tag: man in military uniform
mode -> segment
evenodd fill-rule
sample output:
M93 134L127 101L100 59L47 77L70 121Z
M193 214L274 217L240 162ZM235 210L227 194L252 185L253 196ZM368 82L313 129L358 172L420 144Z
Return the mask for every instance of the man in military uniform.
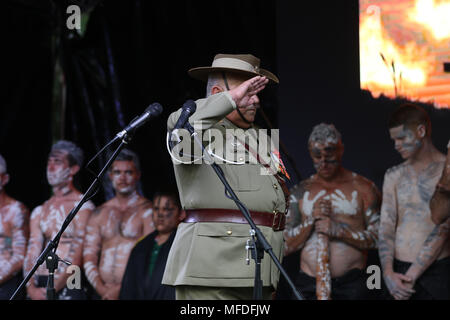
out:
M284 181L280 174L263 174L266 165L245 142L242 142L236 132L240 131L253 136L256 131L253 124L259 103L258 94L269 81L278 83L277 77L268 71L259 68L259 59L251 55L230 55L220 54L215 56L212 66L190 69L189 74L194 78L208 81L206 98L197 100L197 110L188 120L196 129L201 128L204 137L208 135L208 131L215 130L215 146L222 145L229 157L218 155L216 150L214 158L236 194L249 210L253 219L272 247L275 255L280 259L283 251L283 234L287 196ZM249 266L245 263L247 254L245 247L250 228L234 201L226 197L224 187L212 168L205 163L180 164L174 160L174 169L182 206L186 213L186 219L180 224L169 255L163 280L164 284L176 286L176 298L181 300L202 299L252 299L255 268L253 260ZM265 255L261 264L261 278L263 282L263 298L269 299L278 282L279 272L269 256ZM172 130L182 111L178 110L170 115L168 122L168 130ZM247 158L252 154L258 161L247 162L236 154L235 147L245 147L243 155Z

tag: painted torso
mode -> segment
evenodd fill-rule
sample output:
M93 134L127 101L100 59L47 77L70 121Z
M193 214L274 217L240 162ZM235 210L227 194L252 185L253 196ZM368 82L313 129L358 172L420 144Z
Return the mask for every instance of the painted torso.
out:
M53 196L42 205L35 208L32 213L32 226L36 227L40 230L31 230L33 237L30 241L28 249L30 258L27 267L31 267L30 263L34 263L34 257L38 257L44 248L48 241L54 238L71 210L77 206L82 197L81 193L73 191L67 195L58 197ZM95 208L92 202L88 201L83 205L65 230L60 239L56 253L60 258L71 262L75 257L73 256L74 252L79 250L83 243L85 231L85 224L91 211ZM37 274L49 274L44 263L38 270ZM60 262L58 270L66 269L66 265Z
M417 256L429 234L431 233L435 226L431 219L430 212L430 201L434 191L443 171L444 166L444 162L432 162L419 173L410 165L405 163L390 169L389 173L390 177L389 181L394 184L395 190L397 217L397 224L395 238L395 256L398 260L413 262ZM441 252L438 259L449 256L449 250L447 245Z
M94 222L98 234L88 231L87 241L99 241L95 237L101 237L101 248L99 266L99 273L103 282L108 283L119 284L121 282L131 250L139 238L153 231L153 225L151 221L152 208L151 202L135 193L128 201L128 206L124 209L119 208L115 198L112 199L103 205L97 215ZM88 229L93 227L90 222Z
M65 219L69 213L77 204L80 199L67 198L59 199L52 198L42 206L42 217L40 220L40 228L45 237L46 242L54 237L61 227ZM58 252L59 257L63 259L68 257L71 243L73 238L77 236L76 231L76 222L81 217L77 214L72 222L64 232L59 243ZM93 209L93 206L88 209Z
M368 183L367 180L355 174L349 174L346 179L337 183L325 183L317 180L316 176L312 176L307 183L307 187L301 199L299 199L299 208L302 215L303 219L312 215L314 204L321 199L330 200L332 207L331 219L347 224L354 230L358 230L363 231L366 227L364 214L367 214L366 208L370 205L367 202ZM330 269L332 278L341 276L353 268L364 268L366 261L366 253L349 245L342 241L331 239L329 243L330 257ZM315 276L317 259L317 233L313 230L311 236L306 242L301 254L301 269L311 276ZM352 236L356 239L360 235L356 231Z
M28 234L28 221L29 217L27 208L19 202L9 197L5 204L0 207L0 284L3 276L7 276L12 272L14 272L15 264L16 262L20 264L19 268L21 268L25 254Z

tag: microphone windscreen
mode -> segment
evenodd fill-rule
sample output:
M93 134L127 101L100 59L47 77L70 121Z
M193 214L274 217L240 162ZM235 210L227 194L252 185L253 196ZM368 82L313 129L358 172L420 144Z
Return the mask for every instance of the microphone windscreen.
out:
M183 105L183 109L185 109L189 110L189 113L192 114L196 111L196 105L195 101L194 101L190 99L191 100L187 100Z
M163 107L158 103L156 102L152 104L145 110L145 112L149 112L157 116L158 115L162 113L163 109Z

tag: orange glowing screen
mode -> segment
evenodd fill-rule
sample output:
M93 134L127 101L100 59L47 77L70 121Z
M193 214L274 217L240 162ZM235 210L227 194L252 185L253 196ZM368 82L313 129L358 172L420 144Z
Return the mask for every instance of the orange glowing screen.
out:
M361 88L369 90L376 98L381 94L392 97L399 96L414 100L431 103L440 108L450 108L450 73L444 72L444 62L450 63L450 0L360 0L360 27L359 31L360 43L360 74Z

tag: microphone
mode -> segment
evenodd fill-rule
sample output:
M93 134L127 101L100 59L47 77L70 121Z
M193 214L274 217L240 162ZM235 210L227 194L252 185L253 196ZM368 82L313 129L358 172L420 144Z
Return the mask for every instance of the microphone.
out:
M150 106L146 108L143 114L136 118L127 126L121 131L117 134L114 140L121 139L125 136L133 134L135 130L136 130L149 120L154 117L159 116L162 112L162 106L158 103L157 102L150 105Z
M175 125L173 130L184 128L184 126L188 119L196 110L196 103L192 100L188 100L183 104L182 109L182 111Z
M178 129L184 128L186 124L190 124L188 122L189 117L196 111L196 103L192 100L188 100L183 104L181 113L172 131L171 135L174 135L178 143L182 141L181 140L178 134ZM171 147L173 146L172 140L170 143Z

